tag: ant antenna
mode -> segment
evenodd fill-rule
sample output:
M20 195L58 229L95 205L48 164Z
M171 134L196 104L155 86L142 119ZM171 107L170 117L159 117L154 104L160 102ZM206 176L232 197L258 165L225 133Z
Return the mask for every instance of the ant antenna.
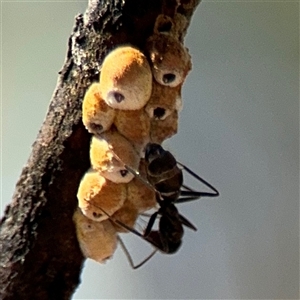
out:
M125 254L130 264L133 269L137 269L143 265L149 260L153 257L158 250L159 249L156 249L147 257L142 261L139 264L135 265L134 264L133 260L129 252L120 236L118 234L117 238L121 246L121 247Z

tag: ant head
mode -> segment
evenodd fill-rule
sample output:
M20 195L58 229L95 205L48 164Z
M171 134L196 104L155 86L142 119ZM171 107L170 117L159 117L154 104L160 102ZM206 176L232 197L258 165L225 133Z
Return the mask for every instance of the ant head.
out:
M147 163L149 163L158 157L162 155L165 151L159 144L153 143L149 143L146 145L145 152L145 159Z
M165 151L159 144L149 143L146 148L145 153L145 158L147 171L147 175L148 179L161 193L168 192L170 186L168 181L170 180L174 183L175 178L178 183L176 185L176 189L181 186L182 182L182 171L177 168L177 162L175 158L169 151ZM164 180L161 180L163 175Z

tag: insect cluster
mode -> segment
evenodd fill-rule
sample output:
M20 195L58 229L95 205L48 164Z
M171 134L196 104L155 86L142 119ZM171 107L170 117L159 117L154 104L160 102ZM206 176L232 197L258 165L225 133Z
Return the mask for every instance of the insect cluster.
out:
M138 49L129 45L119 46L107 55L103 62L99 81L92 84L87 91L84 98L82 108L82 120L87 130L93 135L90 147L90 158L91 166L82 179L77 193L78 203L78 208L74 215L78 240L82 251L85 256L102 263L112 256L117 246L119 232L131 231L139 214L157 206L158 204L155 188L151 189L141 178L147 178L147 165L145 158L146 145L150 143L160 144L177 132L178 114L182 106L181 93L181 87L191 67L190 57L187 50L180 41L180 34L169 17L161 15L157 18L153 34L147 41L144 53ZM166 20L171 26L165 31ZM152 229L148 226L148 234ZM156 246L155 242L151 243Z

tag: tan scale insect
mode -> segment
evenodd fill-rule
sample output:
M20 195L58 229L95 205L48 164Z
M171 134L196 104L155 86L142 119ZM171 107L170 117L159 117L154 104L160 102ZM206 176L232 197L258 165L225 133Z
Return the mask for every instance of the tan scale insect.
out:
M118 110L116 113L116 118L114 124L118 132L126 138L134 147L139 154L142 156L143 150L146 145L150 140L150 132L151 120L145 111L144 106L142 109L136 110Z
M77 194L78 201L78 205L84 215L90 219L99 222L107 219L107 217L100 208L101 208L108 212L112 215L119 209L123 206L127 196L127 188L125 184L118 184L111 181L102 176L96 171L90 170L85 174L80 183L79 188Z
M127 183L133 179L134 175L130 174L114 157L111 151L111 149L127 164L137 169L139 165L140 158L136 151L129 141L120 134L116 130L112 130L103 133L100 138L93 135L90 148L90 159L92 168L97 171L103 176L108 179L116 183Z
M112 217L133 228L138 217L139 213L136 207L134 202L130 200L132 199L127 198L123 206L112 215ZM112 223L115 228L117 232L119 232L123 233L128 232L124 227L120 226L113 222Z
M145 110L151 119L162 120L166 119L170 115L172 114L174 110L180 111L182 107L181 90L181 85L175 87L163 86L155 82L153 85L151 98L145 107Z
M157 119L153 119L151 123L151 135L150 133L151 142L155 143L160 144L165 140L171 137L177 133L178 129L178 111L174 110L166 119L162 120Z
M183 37L185 34L187 29L188 23L188 22L185 16L179 13L175 13L173 17L173 19L169 16L163 14L159 15L158 16L155 22L154 29L154 33L157 34L161 33L168 34L180 41L182 41Z
M100 77L100 86L101 94L103 98L109 106L115 109L134 110L141 109L146 104L150 97L152 88L152 75L150 66L146 57L142 52L135 48L130 46L121 46L109 53L104 60L101 70Z
M161 84L166 86L175 87L182 84L188 73L191 68L191 63L190 56L186 48L175 38L172 35L163 33L158 33L151 36L147 41L146 48L152 64L152 69L153 75L156 81Z
M85 257L92 259L100 263L105 263L107 259L111 258L115 251L116 250L118 241L115 227L112 224L110 220L105 220L101 222L96 222L90 219L83 215L79 208L77 209L73 216L73 220L75 224L77 237L81 251Z
M88 131L93 134L99 135L105 131L109 130L112 125L115 118L116 111L113 109L105 102L100 93L100 83L93 83L88 89L84 97L82 108L82 117L83 123Z

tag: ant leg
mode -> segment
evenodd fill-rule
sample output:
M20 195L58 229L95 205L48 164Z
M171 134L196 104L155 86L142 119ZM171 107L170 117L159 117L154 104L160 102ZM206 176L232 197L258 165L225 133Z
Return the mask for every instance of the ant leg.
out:
M139 215L141 216L150 218L152 215L153 214L145 213L140 213Z
M144 232L144 237L147 237L151 231L152 228L157 217L158 213L158 211L154 213L153 212L152 216L151 216L147 226Z
M195 191L191 188L183 184L182 183L182 188L183 188L189 191L193 191L193 192Z
M189 187L183 184L182 183L182 188L184 188L184 190L181 189L180 192L180 197L177 199L176 199L175 203L181 203L196 200L200 198L203 194L204 193L195 191Z
M118 235L118 240L120 243L121 247L125 254L130 264L133 269L137 269L143 265L149 260L152 258L157 251L157 249L156 249L148 256L141 262L137 265L134 265L133 259L132 258L129 252L121 238Z
M184 193L188 193L189 192L194 193L198 194L196 193L200 193L196 191L188 186L184 184L183 183L181 187L185 190L180 190Z
M189 221L183 216L181 215L179 215L180 220L182 223L184 225L195 231L197 231L197 228Z
M198 175L190 169L181 163L177 161L178 164L187 172L194 177L199 181L206 185L208 187L212 190L214 191L214 193L200 192L199 191L199 196L214 197L219 196L219 193L217 189L215 188L205 180Z
M182 187L185 190L181 189L180 192L180 198L176 199L175 203L181 203L196 200L203 196L203 192L198 192L183 184L182 183Z
M118 220L109 215L106 211L99 207L104 213L106 215L110 218L109 219L118 225L137 235L138 236L142 237L144 239L148 236L151 231L152 228L156 218L158 214L158 211L156 212L151 216L145 231L144 230L144 234L142 234L133 228Z
M120 221L119 220L114 218L110 215L103 209L101 207L94 204L93 205L98 208L107 216L108 216L109 219L116 224L124 228L140 237L144 238L143 234L142 234L133 228Z
M202 196L197 195L193 196L188 196L191 194L185 194L181 195L182 197L175 199L177 200L173 203L179 204L177 203L182 203L191 201L199 199L204 195L200 195Z
M121 247L125 254L132 268L135 269L135 266L132 258L129 252L124 243L118 234L117 238L121 246Z

